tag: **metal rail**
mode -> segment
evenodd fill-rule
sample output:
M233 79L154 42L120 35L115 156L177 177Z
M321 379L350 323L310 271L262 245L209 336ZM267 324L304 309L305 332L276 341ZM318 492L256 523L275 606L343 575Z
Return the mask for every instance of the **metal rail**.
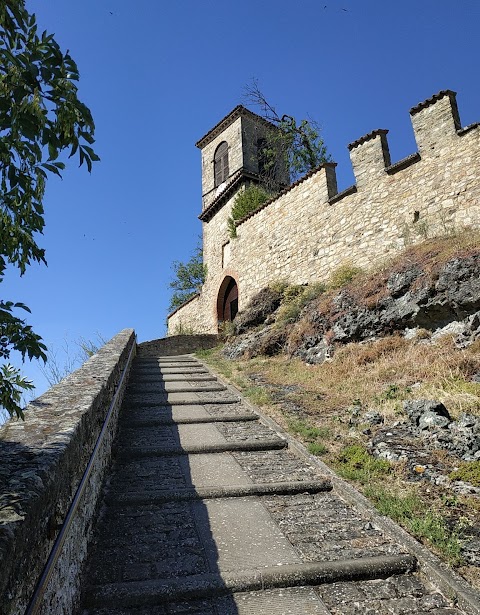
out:
M126 363L122 373L114 395L111 402L101 430L96 442L92 453L76 492L68 511L63 524L54 544L29 604L24 615L36 615L41 605L41 601L47 588L48 583L54 571L54 567L60 556L69 531L72 524L80 502L86 488L99 450L105 435L127 372L131 362L133 353L136 347L136 337L135 337Z

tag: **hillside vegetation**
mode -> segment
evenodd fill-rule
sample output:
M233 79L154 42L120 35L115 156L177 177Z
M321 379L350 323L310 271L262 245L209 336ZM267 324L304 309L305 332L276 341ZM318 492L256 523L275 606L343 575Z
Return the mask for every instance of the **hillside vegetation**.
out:
M293 287L282 281L262 290L224 332L225 344L212 351L204 351L199 355L235 384L256 404L304 442L312 455L318 455L344 478L353 482L383 513L389 515L463 573L473 584L480 585L480 233L468 232L411 246L383 267L367 273L346 263L333 273L328 283Z

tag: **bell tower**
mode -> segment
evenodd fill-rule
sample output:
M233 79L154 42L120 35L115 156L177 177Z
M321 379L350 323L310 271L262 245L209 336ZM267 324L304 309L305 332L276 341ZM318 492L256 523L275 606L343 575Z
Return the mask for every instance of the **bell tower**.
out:
M231 194L246 183L261 183L265 168L265 150L270 137L278 128L260 116L239 105L224 118L196 143L202 154L202 210L201 219L227 190ZM285 164L281 162L280 150L269 170L269 179L281 187L289 184L289 179Z

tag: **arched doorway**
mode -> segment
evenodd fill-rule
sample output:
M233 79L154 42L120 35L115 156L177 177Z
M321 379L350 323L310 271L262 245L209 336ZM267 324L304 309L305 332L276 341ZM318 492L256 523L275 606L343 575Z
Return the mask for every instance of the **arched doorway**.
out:
M223 281L220 287L217 302L217 314L219 322L229 321L233 321L238 311L238 287L234 278L227 276Z

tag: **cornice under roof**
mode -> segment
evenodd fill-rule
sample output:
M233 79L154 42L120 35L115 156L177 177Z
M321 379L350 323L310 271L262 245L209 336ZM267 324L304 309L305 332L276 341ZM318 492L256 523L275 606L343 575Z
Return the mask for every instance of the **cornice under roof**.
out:
M239 117L246 116L253 118L261 122L270 127L275 127L273 124L261 116L251 111L242 105L238 105L198 141L195 145L201 149L227 128L231 124Z

